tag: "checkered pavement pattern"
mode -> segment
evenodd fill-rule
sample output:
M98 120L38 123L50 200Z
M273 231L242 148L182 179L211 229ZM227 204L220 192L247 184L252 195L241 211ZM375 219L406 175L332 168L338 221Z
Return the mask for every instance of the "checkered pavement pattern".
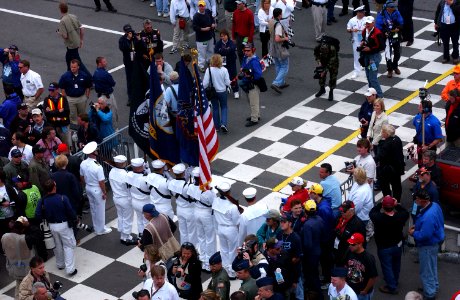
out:
M357 116L361 103L365 100L364 93L368 87L365 76L350 81L351 73L340 80L334 92L335 101L327 101L327 94L320 98L310 97L259 128L253 133L219 153L212 164L215 185L222 180L226 180L233 184L235 196L249 185L258 186L258 197L271 208L277 208L283 193L290 194L290 187L285 187L278 193L271 192L271 189L344 139L359 127ZM137 247L127 247L119 243L119 233L114 229L110 234L97 237L91 234L82 239L80 246L76 248L77 275L68 278L63 271L57 269L53 257L46 264L46 269L50 273L52 281L59 280L64 284L62 296L67 299L132 299L131 292L141 288L141 279L135 275L142 262L143 254ZM385 66L381 64L379 80L384 92L385 104L388 109L425 84L425 80L431 81L441 74L449 70L453 65L441 65L442 51L431 36L433 25L429 24L417 33L412 47L403 47L400 67L401 75L395 75L390 79L385 76ZM390 123L397 127L396 133L405 144L410 143L415 133L411 123L420 100L416 98L389 116ZM349 161L356 156L356 137L323 161L331 164L334 170L343 169L345 161ZM450 76L429 89L434 106L433 113L441 120L445 119L444 104L439 96L444 86L451 78ZM14 284L4 277L0 282L0 300L13 300ZM301 176L306 180L314 182L318 180L318 165ZM343 182L349 176L338 171L335 175ZM203 287L207 286L209 275L203 274ZM232 281L232 291L239 288L238 281ZM117 224L115 219L107 225L115 229ZM133 221L133 233L138 232Z

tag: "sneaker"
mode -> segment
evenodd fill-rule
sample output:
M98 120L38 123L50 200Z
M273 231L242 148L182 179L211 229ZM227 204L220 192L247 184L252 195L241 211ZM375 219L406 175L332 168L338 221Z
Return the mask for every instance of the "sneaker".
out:
M70 272L69 276L73 276L77 274L78 270L76 269L71 273Z
M154 7L154 4L152 3L151 2L149 6L151 7Z
M239 92L235 92L234 95L234 99L239 99L240 97Z
M287 83L285 83L280 86L278 87L282 89L289 87L291 85Z
M176 48L172 48L169 53L170 54L174 54L178 52L178 49Z
M359 75L355 72L353 72L352 77L351 75L350 79L356 79L358 76Z
M279 94L283 93L282 92L279 86L278 86L274 84L273 85L272 83L271 88Z
M157 14L158 17L161 17L162 15L161 11L160 13L159 11Z
M224 133L228 133L228 129L225 125L221 125L220 130Z
M169 13L163 13L163 17L165 18L169 17Z
M104 231L100 232L101 233L96 233L96 235L104 235L109 233L113 231L112 230L111 228L105 228Z

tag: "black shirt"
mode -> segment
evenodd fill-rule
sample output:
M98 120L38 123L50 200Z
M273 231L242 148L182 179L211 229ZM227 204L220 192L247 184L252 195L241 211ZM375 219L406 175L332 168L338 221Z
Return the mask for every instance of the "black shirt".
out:
M389 248L395 246L402 241L403 237L403 229L405 224L408 219L409 215L408 211L400 205L396 205L394 215L390 216L381 211L382 207L381 202L374 207L370 211L369 215L374 225L375 234L375 238L376 244L379 249L384 249Z
M378 276L375 259L373 255L364 250L362 253L354 253L349 251L346 258L346 267L348 268L348 272L346 280L349 286L359 295L361 291L365 288L369 280L370 279ZM373 288L371 288L368 293L372 292Z

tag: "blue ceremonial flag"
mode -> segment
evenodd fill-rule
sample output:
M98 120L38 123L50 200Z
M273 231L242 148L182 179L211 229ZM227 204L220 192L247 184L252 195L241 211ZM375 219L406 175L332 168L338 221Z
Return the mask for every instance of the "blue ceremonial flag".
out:
M179 80L178 103L178 109L176 127L176 136L180 146L180 160L185 163L191 166L198 166L199 153L198 144L198 138L194 131L194 107L195 105L192 75L183 61L182 59L179 64Z
M174 121L169 118L167 103L164 99L155 62L152 62L150 68L150 86L149 109L149 134L150 154L159 159L173 165L180 162L179 157L179 146L175 137L174 130L172 125Z

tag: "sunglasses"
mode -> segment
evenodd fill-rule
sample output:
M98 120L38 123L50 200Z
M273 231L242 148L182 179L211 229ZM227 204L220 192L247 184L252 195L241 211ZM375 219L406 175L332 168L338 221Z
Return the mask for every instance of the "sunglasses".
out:
M194 248L194 245L193 244L189 242L184 242L186 243L183 243L181 247L186 249L190 249Z

